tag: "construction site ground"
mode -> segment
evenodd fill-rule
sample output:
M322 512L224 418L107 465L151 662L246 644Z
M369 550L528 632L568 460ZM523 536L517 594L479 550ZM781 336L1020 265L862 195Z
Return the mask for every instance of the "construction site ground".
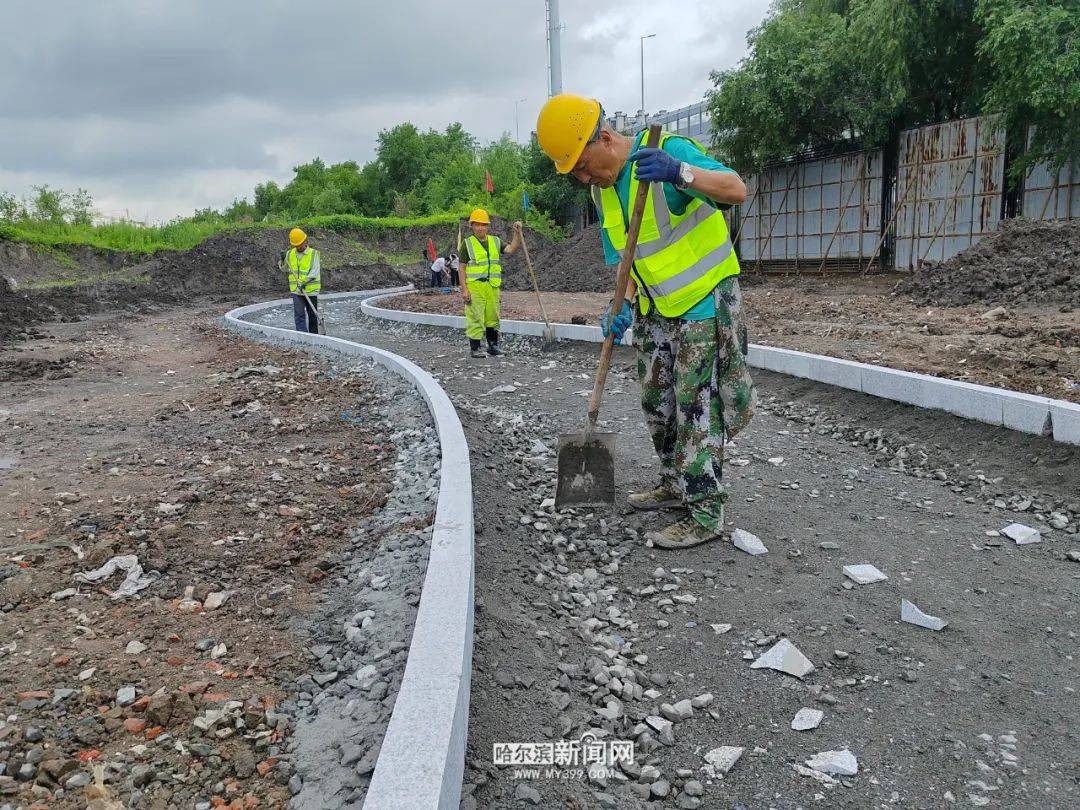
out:
M602 413L602 427L618 431L617 506L560 513L552 508L555 438L582 427L597 347L567 343L546 355L531 341L509 337L505 359L470 360L460 332L365 319L355 301L327 307L330 333L399 352L434 373L452 397L471 445L476 526L476 639L465 807L928 807L948 804L1066 808L1080 801L1075 660L1080 582L1080 452L1077 448L782 376L756 372L762 407L749 429L728 448L729 520L761 537L769 553L753 558L725 542L673 553L645 546L643 534L677 516L634 512L622 505L626 493L656 482L657 465L642 423L630 349L617 349ZM673 725L671 745L638 735L638 766L598 784L572 771L547 779L492 765L492 744L575 738L591 727L612 738L633 738L662 705L708 694L708 707ZM782 637L788 637L817 667L805 680L750 667L751 660ZM848 748L857 758L860 773L825 784L797 769L814 753ZM609 666L625 660L620 677L657 692L611 707ZM902 597L950 623L939 633L898 621ZM728 775L710 776L702 757L722 745L746 749ZM889 577L883 582L853 587L840 568L870 562ZM1041 544L1017 546L999 531L1016 520L1044 531ZM789 725L799 707L820 708L825 719L815 732L794 732ZM263 321L287 326L289 314L277 311Z
M901 277L762 277L747 276L742 283L752 342L864 362L1051 397L1080 403L1080 309L1050 304L1028 304L1018 308L986 304L947 307L915 304L905 295L892 292ZM595 324L610 298L610 293L541 292L547 314L552 321ZM382 306L418 311L462 315L461 297L424 291L383 302ZM504 290L502 315L509 319L540 320L540 310L533 292Z

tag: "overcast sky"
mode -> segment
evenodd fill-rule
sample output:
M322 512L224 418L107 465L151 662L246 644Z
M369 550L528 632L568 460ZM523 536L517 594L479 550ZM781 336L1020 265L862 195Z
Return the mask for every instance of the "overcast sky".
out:
M440 129L456 119L484 142L515 131L514 99L527 99L519 105L522 139L527 138L548 90L544 0L502 1L374 0L287 2L280 0L94 0L0 0L8 26L0 66L0 188L22 196L35 184L88 188L100 213L162 220L251 195L254 185L267 179L287 183L293 166L319 156L329 163L371 159L378 132L403 121ZM709 86L709 70L734 66L745 53L745 32L763 19L769 0L561 0L563 89L600 98L609 112L640 107L639 35L656 32L645 44L646 108L675 108L701 99Z

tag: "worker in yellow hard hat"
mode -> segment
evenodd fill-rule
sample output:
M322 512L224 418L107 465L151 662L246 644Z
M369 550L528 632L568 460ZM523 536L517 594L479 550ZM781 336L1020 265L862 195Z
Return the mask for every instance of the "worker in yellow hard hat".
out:
M288 272L288 282L292 299L295 329L300 332L318 333L318 294L321 288L321 271L319 251L310 247L306 233L299 228L292 228L289 233L290 249L282 254L279 266Z
M538 116L538 144L559 171L589 185L601 223L606 264L618 264L628 239L629 212L641 181L649 184L626 300L619 312L606 311L600 323L604 333L620 339L632 322L643 413L660 461L660 483L654 490L629 494L630 505L639 509L686 509L687 516L646 536L660 548L684 548L715 540L722 535L726 492L721 482L725 442L745 427L754 411L755 393L745 360L747 346L737 277L740 270L722 210L745 201L746 187L736 173L709 155L694 139L663 132L657 148L644 147L646 131L629 138L608 125L598 100L563 93L548 100Z
M471 357L483 358L485 354L480 343L486 338L488 355L497 356L504 354L499 347L500 311L500 290L502 283L501 256L516 253L522 243L522 222L513 222L513 239L504 249L500 238L490 234L490 218L486 210L478 208L471 212L469 222L472 232L463 242L465 250L460 257L460 276L465 279L461 291L465 307L466 334L470 342Z

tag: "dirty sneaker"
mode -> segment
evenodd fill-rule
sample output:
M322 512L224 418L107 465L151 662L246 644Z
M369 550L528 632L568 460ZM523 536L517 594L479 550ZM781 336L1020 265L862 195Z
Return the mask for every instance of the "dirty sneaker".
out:
M683 506L681 494L670 487L662 485L650 491L630 493L627 499L630 505L636 509L643 510L655 510Z
M646 539L652 541L655 546L666 549L681 549L688 548L716 540L721 539L723 533L703 527L692 518L688 517L673 524L658 532L650 532L645 535Z

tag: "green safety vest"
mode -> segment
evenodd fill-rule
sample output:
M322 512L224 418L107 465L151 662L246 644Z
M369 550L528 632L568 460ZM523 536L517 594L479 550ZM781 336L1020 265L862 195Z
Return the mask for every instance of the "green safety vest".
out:
M719 210L698 198L692 198L682 215L671 214L661 183L650 183L631 271L638 285L638 303L640 314L647 314L653 304L666 317L680 317L706 296L725 278L739 274L740 267L731 242L725 218ZM593 185L593 198L603 217L603 226L612 246L621 254L626 245L628 224L615 187L601 189ZM632 173L629 188L629 201L636 199L638 181ZM663 132L660 146L670 137L682 137Z
M500 240L496 237L489 234L487 241L487 250L474 235L470 235L465 241L468 254L468 265L466 271L466 277L470 280L487 280L493 288L501 287L502 267L500 261Z
M315 257L319 252L309 247L302 256L298 256L296 248L291 248L286 255L286 263L288 270L288 278L290 293L297 293L301 285L307 282L305 289L308 295L317 295L321 288L321 274L309 279L308 275Z

